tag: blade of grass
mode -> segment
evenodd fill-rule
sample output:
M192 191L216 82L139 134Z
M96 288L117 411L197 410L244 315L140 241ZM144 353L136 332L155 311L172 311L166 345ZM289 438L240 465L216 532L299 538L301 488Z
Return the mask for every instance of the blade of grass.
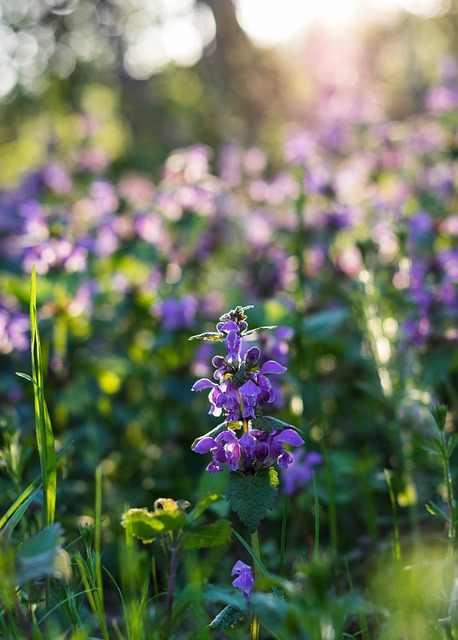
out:
M55 511L57 476L56 455L53 432L50 418L44 396L43 373L43 368L41 346L37 317L36 286L36 271L34 266L31 273L30 303L31 347L32 378L35 383L33 386L35 413L36 434L39 454L43 488L44 521L45 527L53 524Z
M396 504L396 499L393 486L392 479L392 475L388 469L384 469L384 473L388 488L391 505L392 509L394 528L394 532L393 551L394 559L398 561L401 559L401 552L400 537L398 519Z
M101 631L106 633L108 638L108 632L106 622L103 589L102 573L101 554L101 529L102 507L102 468L100 465L96 468L95 481L95 522L94 543L94 547L96 562L96 583L98 590L98 594L100 610L104 623Z

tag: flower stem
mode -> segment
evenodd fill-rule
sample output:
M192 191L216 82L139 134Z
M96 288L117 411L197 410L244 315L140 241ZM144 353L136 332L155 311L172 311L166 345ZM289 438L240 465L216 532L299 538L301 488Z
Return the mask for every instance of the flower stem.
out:
M444 452L442 460L443 470L446 487L447 501L449 510L450 520L449 538L450 544L450 555L453 555L453 551L455 544L457 535L456 526L456 505L453 493L449 460L449 456L447 455L448 443L445 435L444 430L440 430L440 437L442 448Z
M179 548L177 539L173 536L171 543L171 552L169 568L166 603L166 614L167 622L170 623L172 615L173 608L174 590L175 581L178 565Z
M260 626L259 619L257 615L253 613L252 617L251 628L250 640L259 640ZM251 546L253 551L257 558L261 559L261 555L260 544L259 539L258 532L257 530L251 534ZM259 583L259 579L261 578L262 574L257 562L254 563L254 568L255 586Z

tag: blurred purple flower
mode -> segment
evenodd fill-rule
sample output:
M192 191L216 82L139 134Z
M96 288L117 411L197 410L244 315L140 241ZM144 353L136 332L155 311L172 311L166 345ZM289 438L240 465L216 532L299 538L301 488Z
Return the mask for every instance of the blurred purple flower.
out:
M253 572L250 566L238 560L235 564L230 575L234 576L234 575L238 576L232 583L233 586L239 589L245 598L248 599L251 595L253 591L254 585L254 577Z
M30 342L29 334L30 324L29 318L24 314L15 310L10 305L4 306L0 301L0 353L6 354L16 350L21 351L25 351L29 348Z
M296 451L291 454L292 461L282 474L283 484L283 492L290 495L297 492L308 484L312 478L313 467L322 463L323 459L320 453L312 452L308 453L304 450Z
M55 163L50 163L43 168L42 172L43 182L57 194L61 194L64 195L69 193L73 187L72 179L65 168Z
M152 312L160 317L161 323L164 328L173 331L175 331L193 326L197 309L197 300L191 295L186 295L181 298L169 298L155 304L152 308Z

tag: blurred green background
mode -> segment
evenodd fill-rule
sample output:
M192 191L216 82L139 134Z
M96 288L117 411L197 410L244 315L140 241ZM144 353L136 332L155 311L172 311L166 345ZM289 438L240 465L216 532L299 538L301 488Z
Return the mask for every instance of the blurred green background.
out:
M112 172L126 169L154 172L172 149L199 142L216 149L225 141L247 146L259 144L268 149L275 161L281 139L292 127L312 124L325 114L317 112L320 96L333 91L367 92L373 109L383 109L396 120L421 111L423 91L437 75L440 62L447 53L455 53L458 21L456 7L450 1L426 0L411 2L387 3L325 2L321 8L267 2L219 0L194 2L190 0L2 0L0 7L0 145L2 156L0 186L12 185L22 171L35 167L51 156L64 158L88 136L99 155L99 162L109 164ZM255 36L254 42L240 24L237 17ZM294 30L303 21L303 31ZM91 135L88 130L92 125L97 130Z

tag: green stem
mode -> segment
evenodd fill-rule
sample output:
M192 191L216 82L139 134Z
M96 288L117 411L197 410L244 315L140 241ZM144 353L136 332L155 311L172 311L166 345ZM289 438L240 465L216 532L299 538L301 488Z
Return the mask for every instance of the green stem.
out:
M283 579L285 577L285 569L284 565L286 544L286 537L287 521L288 507L289 499L288 501L288 494L285 499L284 509L283 514L281 534L280 553L280 573Z
M450 552L452 555L456 537L456 506L452 486L449 459L448 455L446 454L448 446L443 428L440 433L441 442L444 453L443 460L442 458L443 464L444 477L446 485L447 500L450 516L450 527L449 531L450 547Z
M258 616L254 613L252 617L250 635L250 640L259 640L260 624ZM251 534L251 546L256 556L261 560L261 555L260 544L259 539L258 532L257 530ZM255 587L258 583L262 576L261 570L256 562L254 564L254 569Z

